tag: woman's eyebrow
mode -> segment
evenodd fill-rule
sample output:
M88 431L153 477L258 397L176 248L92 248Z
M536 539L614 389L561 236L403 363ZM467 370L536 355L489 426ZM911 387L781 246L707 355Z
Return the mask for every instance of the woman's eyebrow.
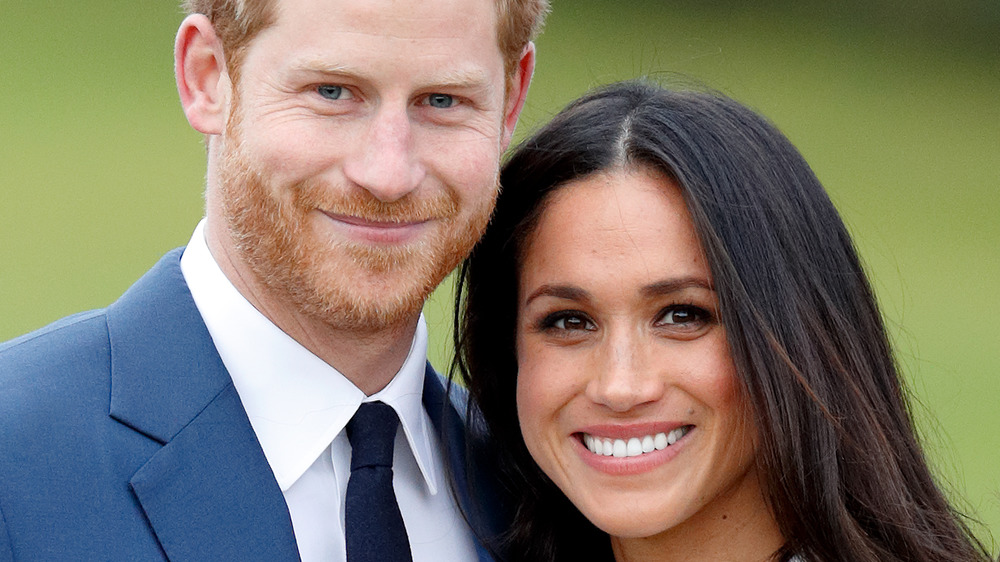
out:
M650 297L673 293L690 288L699 288L714 292L714 287L708 279L693 276L673 279L666 279L643 287L641 291L643 296Z
M673 279L667 279L644 286L641 290L641 294L648 298L672 293L691 288L697 288L714 292L714 286L705 278L692 276ZM528 305L534 300L541 297L550 297L573 301L589 301L590 293L583 289L572 285L542 284L525 298L524 304Z
M589 299L589 293L581 288L569 285L563 285L543 284L525 298L524 304L527 305L537 298L545 296L574 301L584 301Z

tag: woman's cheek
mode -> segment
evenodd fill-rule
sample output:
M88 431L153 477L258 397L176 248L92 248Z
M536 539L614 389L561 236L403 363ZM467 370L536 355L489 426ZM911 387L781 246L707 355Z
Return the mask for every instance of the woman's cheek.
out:
M556 426L564 393L559 384L561 378L558 370L548 361L544 350L534 348L527 342L522 342L526 344L518 347L524 353L519 353L517 391L517 410L522 434L529 451L541 464L545 464L544 459L547 455L544 444L547 435L552 435L558 431Z

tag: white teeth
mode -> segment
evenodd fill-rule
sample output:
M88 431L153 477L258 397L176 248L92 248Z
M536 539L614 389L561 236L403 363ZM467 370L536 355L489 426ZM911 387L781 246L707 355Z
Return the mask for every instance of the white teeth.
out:
M608 439L604 439L602 443L602 454L605 456L612 456L614 447L612 441Z
M631 438L627 443L627 456L632 457L642 454L642 446L641 441L637 438Z
M663 449L674 444L686 434L692 426L682 426L667 433L661 432L654 435L647 435L640 438L636 437L625 439L598 438L588 434L583 434L583 441L588 450L597 455L606 456L612 456L620 458L627 457L633 457Z
M683 428L678 428L671 431L667 436L667 442L668 446L672 445L678 441L687 431Z
M668 445L667 437L665 433L658 433L654 438L654 445L656 450L661 450L667 447Z
M620 439L614 440L613 456L618 457L623 457L627 456L627 447L625 442Z

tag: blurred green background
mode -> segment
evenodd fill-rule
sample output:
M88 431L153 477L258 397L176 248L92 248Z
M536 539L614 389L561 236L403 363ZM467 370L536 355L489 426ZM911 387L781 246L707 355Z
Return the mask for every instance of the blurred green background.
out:
M769 116L803 151L841 210L869 267L903 365L918 403L916 412L929 454L959 505L983 523L976 531L997 550L989 531L1000 534L1000 295L1000 0L897 1L747 1L558 0L538 45L539 65L519 131L522 136L590 86L644 74L661 80L703 83L736 97ZM172 71L172 41L181 13L171 0L0 0L0 339L10 338L73 312L109 304L168 249L185 243L202 213L204 157L200 136L188 127L176 99ZM445 286L425 308L432 331L431 357L439 367L449 362L450 291Z

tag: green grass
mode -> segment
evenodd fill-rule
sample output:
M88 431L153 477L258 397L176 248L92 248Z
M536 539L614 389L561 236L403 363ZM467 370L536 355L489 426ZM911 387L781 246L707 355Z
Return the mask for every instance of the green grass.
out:
M933 464L953 484L955 500L981 521L980 535L1000 529L1000 407L1000 222L1000 38L1000 3L964 1L936 13L932 2L915 2L903 13L883 6L831 9L820 3L747 3L559 0L538 45L539 65L520 129L522 136L590 86L643 74L664 80L702 82L742 100L772 118L803 151L843 213L873 277L903 365L920 406L916 410ZM199 135L188 128L174 93L171 50L179 13L172 1L92 0L86 3L0 0L0 332L7 339L75 311L107 305L166 250L184 243L201 215L204 157ZM431 356L439 366L449 361L450 293L440 290L425 309L432 328Z

